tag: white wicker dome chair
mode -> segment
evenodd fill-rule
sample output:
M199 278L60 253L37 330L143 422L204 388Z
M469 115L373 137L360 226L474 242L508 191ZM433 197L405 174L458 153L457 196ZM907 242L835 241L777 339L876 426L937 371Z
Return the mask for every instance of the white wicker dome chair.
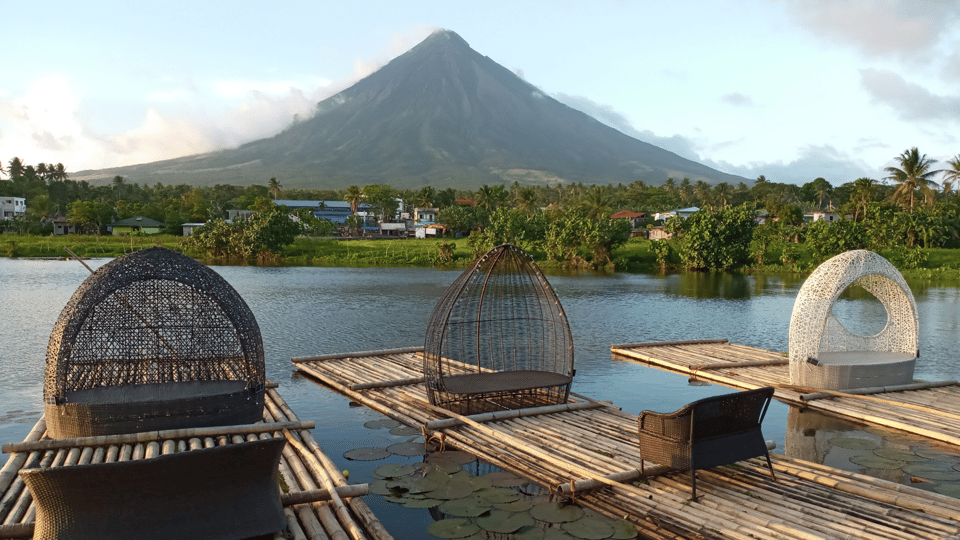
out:
M838 255L821 264L804 283L799 292L792 313L789 335L789 353L791 382L802 387L835 390L908 384L912 382L916 359L919 355L918 344L918 311L913 295L899 271L888 261L876 253L865 250L853 250ZM886 324L880 332L871 336L859 335L844 327L833 312L834 303L843 291L854 285L861 287L879 299L888 314Z

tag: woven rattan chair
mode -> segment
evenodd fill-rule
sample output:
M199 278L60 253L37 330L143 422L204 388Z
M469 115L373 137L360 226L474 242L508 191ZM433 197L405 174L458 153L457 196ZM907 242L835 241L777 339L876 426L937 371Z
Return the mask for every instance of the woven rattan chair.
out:
M792 314L789 335L789 350L791 383L804 387L834 390L907 384L912 382L916 359L919 355L918 342L919 325L917 308L913 295L899 271L879 254L864 250L853 250L836 256L821 264L805 281L798 294ZM834 302L850 286L859 286L880 300L887 313L887 323L878 334L870 336L859 335L844 327L833 312Z
M19 472L36 503L36 524L33 540L139 539L144 540L192 539L235 540L280 532L285 524L278 480L278 465L285 439L266 439L159 456L150 459L23 470Z
M504 244L489 251L455 281L439 299L428 323L424 351L424 371L430 403L465 411L502 408L517 408L567 402L574 373L574 350L568 322L558 299L544 276L528 254L516 246Z
M211 269L177 252L157 247L132 253L104 265L82 283L63 310L51 334L47 352L44 386L45 409L48 433L53 439L202 426L252 423L261 420L265 377L264 355L261 334L252 312L233 287Z
M757 389L712 397L695 401L672 413L641 412L638 419L641 462L640 473L644 472L644 460L680 470L690 470L692 482L692 500L697 501L696 480L696 470L710 468L764 455L772 477L776 479L761 428L761 424L774 392L772 386Z

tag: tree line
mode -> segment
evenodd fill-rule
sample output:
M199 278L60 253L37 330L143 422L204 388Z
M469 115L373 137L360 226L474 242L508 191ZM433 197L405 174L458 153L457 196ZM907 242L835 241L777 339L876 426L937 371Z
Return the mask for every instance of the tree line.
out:
M627 209L648 214L645 224L652 224L652 214L694 205L703 211L696 220L668 225L677 237L674 264L695 268L730 268L756 261L763 265L766 250L777 246L789 261L791 248L780 245L805 242L883 246L960 247L960 199L954 188L960 178L960 154L940 169L915 147L901 153L882 179L860 178L835 185L821 177L801 185L773 182L760 175L752 186L668 178L660 187L638 181L625 185L585 185L580 183L485 185L476 190L424 187L417 190L400 190L385 184L352 185L342 189L285 189L275 177L262 184L243 187L223 184L204 186L129 183L120 175L104 186L71 180L61 163L28 165L16 156L0 169L0 196L18 196L27 198L27 216L0 222L0 227L22 234L50 234L50 218L61 214L87 232L99 233L111 222L138 215L164 222L166 233L179 234L182 223L218 221L229 208L265 212L273 207L272 199L311 200L338 200L348 202L355 213L361 203L382 221L415 207L439 208L438 222L447 225L451 236L468 236L477 251L492 242L511 241L572 264L609 265L609 253L630 232L608 219L615 210ZM840 222L802 227L804 215L816 210L833 211L841 217ZM303 215L300 226L315 234L329 234L333 228ZM698 231L694 225L706 219L701 225L730 223L737 239L717 231ZM748 216L754 226L739 225L740 215ZM360 219L351 219L347 228L359 229ZM703 243L710 239L726 239L712 247ZM237 247L233 251L244 254L255 248ZM749 246L742 246L743 235L749 233ZM835 248L817 248L818 256ZM764 225L756 224L756 216L763 217Z

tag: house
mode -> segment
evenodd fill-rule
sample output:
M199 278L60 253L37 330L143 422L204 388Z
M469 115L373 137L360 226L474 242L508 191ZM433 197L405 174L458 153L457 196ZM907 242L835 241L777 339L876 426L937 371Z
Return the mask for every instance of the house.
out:
M51 217L48 221L52 223L54 228L53 231L53 235L58 236L72 234L77 234L77 226L69 221L69 219L62 215L58 214Z
M22 197L14 197L6 196L4 197L0 197L0 218L7 220L15 218L15 217L24 216L26 212L26 199Z
M250 220L254 212L252 210L240 209L230 209L226 211L227 217L227 221L232 222L239 220Z
M471 199L455 199L455 203L458 205L463 206L468 206L472 207L476 206L476 202Z
M437 217L439 210L438 208L414 208L414 223L421 225L428 225L436 222Z
M191 236L194 230L198 227L206 224L204 223L183 223L181 227L182 227L182 236Z
M279 206L285 206L293 212L303 209L309 209L317 219L325 219L337 225L343 225L352 214L350 203L345 201L295 200L273 200L272 202ZM357 215L366 218L369 212L369 205L360 202L357 207Z
M689 208L680 209L668 212L660 213L656 213L654 217L654 221L666 221L668 218L676 216L680 217L681 219L685 219L694 213L701 209L698 207L687 207Z
M135 216L107 225L108 231L112 231L113 235L129 234L137 232L144 234L158 234L163 226L163 223L154 220L143 216Z
M833 212L829 211L823 211L817 210L804 215L804 221L809 222L824 221L831 222L836 221L840 219L839 215Z
M615 213L610 216L611 219L627 219L631 224L633 229L637 229L641 227L641 222L648 214L635 212L628 210L622 210Z
M442 224L430 224L417 228L415 232L415 237L420 239L431 238L435 238L442 235L445 235L447 230L446 226Z
M647 229L648 238L651 240L667 240L673 237L672 233L666 232L664 226L655 226Z
M407 237L406 223L387 223L380 223L379 233L384 236L401 237Z

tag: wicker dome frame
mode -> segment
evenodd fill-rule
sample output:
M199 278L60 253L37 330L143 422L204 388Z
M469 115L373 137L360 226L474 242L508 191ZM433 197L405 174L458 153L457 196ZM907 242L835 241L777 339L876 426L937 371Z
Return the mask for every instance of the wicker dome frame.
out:
M487 252L446 289L433 310L426 329L423 364L428 396L431 403L467 412L498 408L517 408L567 402L574 373L574 348L568 321L558 298L547 280L530 256L520 248L510 244L503 244Z
M253 313L234 288L217 273L193 259L168 249L155 247L128 254L102 266L82 283L60 314L49 339L44 380L44 397L48 428L52 437L69 437L256 422L262 418L265 363L261 333Z
M853 250L838 255L824 262L809 276L800 289L792 312L789 335L789 358L792 383L808 387L839 390L869 386L882 386L911 383L916 359L919 355L918 341L919 329L918 311L912 292L899 271L882 256L868 250ZM883 329L875 335L859 335L846 328L833 313L834 302L849 286L860 286L879 300L887 312L887 320Z

